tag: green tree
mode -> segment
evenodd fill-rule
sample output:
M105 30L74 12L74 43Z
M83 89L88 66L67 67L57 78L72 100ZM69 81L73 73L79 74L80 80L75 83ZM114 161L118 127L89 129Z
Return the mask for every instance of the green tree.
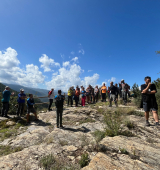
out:
M157 89L160 89L160 78L158 78L158 79L153 81L152 83L155 84Z

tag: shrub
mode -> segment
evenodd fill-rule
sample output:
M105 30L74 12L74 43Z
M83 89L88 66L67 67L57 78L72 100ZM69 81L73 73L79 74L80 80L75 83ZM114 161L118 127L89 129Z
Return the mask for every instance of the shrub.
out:
M106 132L105 131L95 130L97 131L93 132L93 136L94 136L97 143L101 141L105 136Z
M79 161L80 167L82 168L88 165L89 163L89 157L88 153L83 153L80 160Z
M125 121L125 125L130 129L133 129L135 126L133 122L129 121Z
M122 114L118 111L113 112L113 114L111 111L107 111L109 112L105 114L104 118L104 122L106 125L106 135L111 136L111 137L119 135L120 129L121 131L122 118Z
M156 95L157 102L158 106L159 110L158 108L158 113L160 116L160 89L158 89Z

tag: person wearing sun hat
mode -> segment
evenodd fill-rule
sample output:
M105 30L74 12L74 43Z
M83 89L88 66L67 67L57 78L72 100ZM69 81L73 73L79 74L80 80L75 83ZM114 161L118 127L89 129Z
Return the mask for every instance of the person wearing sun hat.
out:
M17 114L18 118L20 116L22 116L25 105L25 98L27 98L26 94L24 93L24 89L20 89L20 93L18 95L18 100L17 98L18 106Z

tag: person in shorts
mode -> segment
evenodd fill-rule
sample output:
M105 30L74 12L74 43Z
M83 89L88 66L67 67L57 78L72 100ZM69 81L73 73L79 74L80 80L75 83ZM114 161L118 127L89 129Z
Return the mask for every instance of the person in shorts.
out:
M110 89L109 87L110 95L110 103L109 107L112 107L112 101L114 101L117 108L118 105L117 104L116 96L117 88L114 86L112 80L110 83Z
M36 111L34 107L35 103L34 104L33 94L29 94L29 98L27 100L27 121L28 125L30 121L29 122L30 113L33 113L34 114L36 119L35 118L36 122L38 120L37 117Z
M152 111L153 115L154 118L156 123L156 124L154 125L159 126L159 120L157 110L158 112L158 107L156 99L155 93L157 93L156 87L155 84L151 84L151 77L147 76L144 80L145 80L145 84L142 84L141 86L142 100L143 104L143 108L145 112L146 126L150 126L149 119L149 112Z

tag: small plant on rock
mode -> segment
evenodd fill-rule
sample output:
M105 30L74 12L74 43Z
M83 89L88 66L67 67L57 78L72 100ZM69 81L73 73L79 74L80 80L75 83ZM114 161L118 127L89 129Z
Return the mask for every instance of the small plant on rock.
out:
M82 168L88 165L89 163L89 157L88 153L83 153L79 162L81 168Z

